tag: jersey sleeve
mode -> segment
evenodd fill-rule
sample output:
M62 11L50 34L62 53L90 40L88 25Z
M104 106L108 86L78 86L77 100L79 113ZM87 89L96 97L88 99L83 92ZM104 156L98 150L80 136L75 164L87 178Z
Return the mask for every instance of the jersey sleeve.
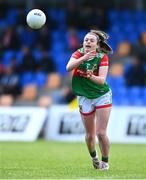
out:
M81 53L79 51L75 51L72 55L71 57L77 59L81 57Z
M105 66L109 66L109 60L107 55L105 54L102 58L100 63L99 66L100 67Z

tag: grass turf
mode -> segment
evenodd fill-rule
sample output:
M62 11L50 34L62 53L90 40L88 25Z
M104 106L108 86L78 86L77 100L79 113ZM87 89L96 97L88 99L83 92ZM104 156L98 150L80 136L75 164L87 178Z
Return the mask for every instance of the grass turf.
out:
M24 142L0 142L0 179L82 179L103 179L142 179L146 178L146 145L115 144L111 144L110 155L110 169L107 171L102 171L94 170L92 166L90 157L89 157L85 143L72 143L52 142L48 142L41 140L32 143Z

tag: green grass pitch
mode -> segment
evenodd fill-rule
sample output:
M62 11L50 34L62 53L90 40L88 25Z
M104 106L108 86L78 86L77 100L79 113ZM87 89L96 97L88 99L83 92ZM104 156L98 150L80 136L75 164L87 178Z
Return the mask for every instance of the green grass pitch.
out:
M0 179L142 179L146 178L146 145L122 144L111 144L110 155L110 169L107 171L101 171L93 169L90 157L89 157L85 143L74 143L52 142L41 140L39 140L35 142L0 142Z

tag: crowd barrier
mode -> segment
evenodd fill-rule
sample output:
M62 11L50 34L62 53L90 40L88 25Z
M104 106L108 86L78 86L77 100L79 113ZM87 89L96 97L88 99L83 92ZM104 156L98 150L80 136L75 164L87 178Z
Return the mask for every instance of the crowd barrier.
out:
M6 108L1 107L0 110L0 141L34 141L37 139L40 132L42 128L44 123L47 116L47 110L43 108L31 107L4 107Z
M108 129L108 135L110 139L110 142L115 143L146 143L146 111L145 107L118 107L114 106L112 110L109 122ZM47 140L68 141L84 141L84 133L85 135L84 129L78 110L70 111L69 107L67 106L55 106L50 109L49 115L49 119L47 123L45 137Z
M57 105L52 107L48 109L36 107L10 107L6 108L0 107L0 141L36 141L43 127L45 122L44 134L44 138L47 140L65 141L74 142L84 142L85 133L78 109L71 110L67 105ZM146 112L145 107L127 107L123 106L119 107L113 106L109 122L108 129L108 134L111 143L146 143Z

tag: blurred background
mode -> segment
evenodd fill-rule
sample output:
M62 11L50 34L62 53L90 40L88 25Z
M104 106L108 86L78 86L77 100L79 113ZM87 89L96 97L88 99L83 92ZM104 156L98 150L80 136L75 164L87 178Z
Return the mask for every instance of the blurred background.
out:
M71 102L74 98L70 88L70 79L71 75L66 73L65 66L71 55L82 43L84 35L92 28L97 28L107 32L110 36L109 43L112 47L114 51L113 55L109 55L110 61L110 65L108 81L113 91L113 104L118 106L127 105L133 106L135 105L142 106L146 105L146 9L146 2L143 0L128 1L122 0L113 0L109 2L101 0L96 1L92 0L67 0L50 0L46 1L40 0L19 1L15 0L0 0L0 106L43 106L47 107L53 104L64 104ZM47 23L41 30L33 30L28 27L26 23L26 16L29 10L34 8L38 8L43 10L47 17Z
M106 32L110 35L109 43L115 52L109 56L110 60L110 64L109 75L107 80L110 85L113 92L113 105L124 106L122 105L139 106L146 106L146 9L146 1L142 0L114 0L108 1L96 0L98 1L90 0L47 0L31 0L27 1L9 0L0 0L0 106L36 106L47 107L53 104L68 104L74 99L74 95L72 94L70 85L71 81L71 74L67 74L65 67L71 55L77 48L81 46L85 33L90 29L95 27ZM41 30L33 30L28 27L26 23L26 16L29 10L34 8L38 8L44 11L47 17L47 23Z
M54 105L62 105L74 104L75 97L71 89L71 73L66 72L66 65L72 53L81 46L84 36L90 29L95 28L105 31L110 35L109 43L113 49L114 53L109 55L110 63L109 73L107 80L113 92L113 106L117 106L121 108L128 106L134 108L142 108L146 106L146 1L142 0L113 0L109 1L95 0L43 0L21 0L21 2L17 0L0 0L0 100L1 112L3 107L11 108L18 107L40 107L48 110ZM29 11L35 7L44 11L47 17L47 21L43 28L36 30L29 28L26 23L26 16ZM1 115L0 128L3 133L8 122L9 125L15 123L10 118L14 113L5 118ZM145 128L146 118L143 114L139 117L143 117L142 122L143 129L142 134L146 134ZM7 130L13 131L11 125ZM16 109L17 115L20 109ZM130 120L128 128L131 127Z

